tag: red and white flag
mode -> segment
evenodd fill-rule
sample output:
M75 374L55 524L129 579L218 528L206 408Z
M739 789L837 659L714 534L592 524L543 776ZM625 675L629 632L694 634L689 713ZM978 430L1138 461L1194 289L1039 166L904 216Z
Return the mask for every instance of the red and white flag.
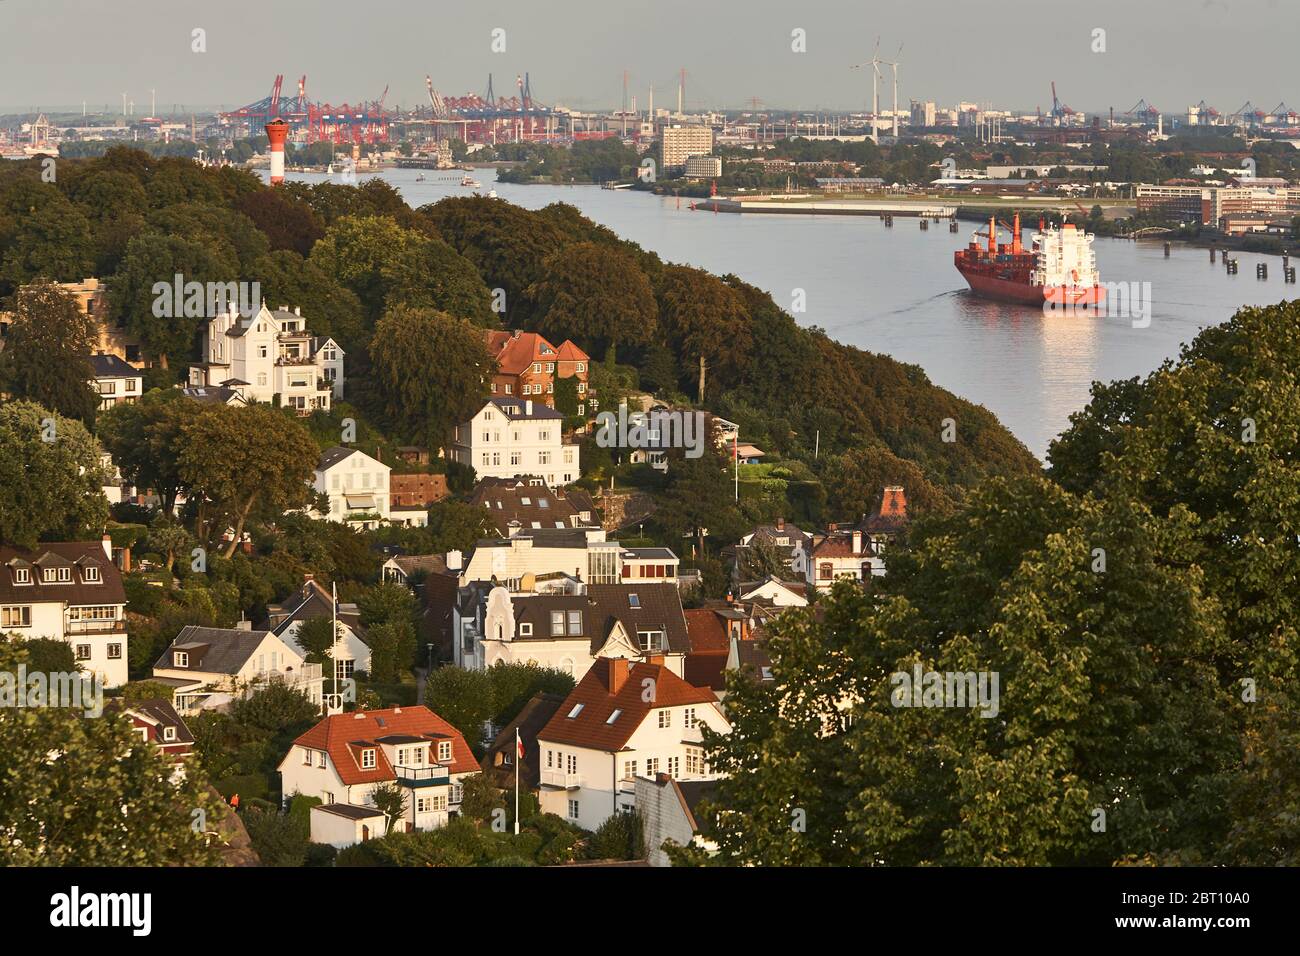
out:
M522 759L525 755L525 750L520 737L518 728L516 728L516 741L518 758Z

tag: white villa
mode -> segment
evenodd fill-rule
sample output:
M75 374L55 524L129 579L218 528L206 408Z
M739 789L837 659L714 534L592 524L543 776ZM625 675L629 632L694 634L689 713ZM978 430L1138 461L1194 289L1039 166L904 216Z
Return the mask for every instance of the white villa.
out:
M473 467L477 478L512 478L523 475L539 476L551 487L570 484L581 476L578 446L562 442L563 414L541 402L507 397L494 397L488 401L470 421L457 426L449 453L451 460Z
M224 387L232 389L247 401L274 402L304 414L329 409L333 399L342 398L344 381L344 352L332 338L312 336L299 310L285 307L272 311L264 304L254 316L242 317L234 307L210 320L204 335L203 352L206 361L190 367L188 385L192 388Z

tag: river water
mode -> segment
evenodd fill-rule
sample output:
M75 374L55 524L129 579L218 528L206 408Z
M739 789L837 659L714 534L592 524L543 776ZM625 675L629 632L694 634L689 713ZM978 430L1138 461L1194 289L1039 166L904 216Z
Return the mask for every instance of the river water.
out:
M1087 402L1091 382L1146 375L1205 327L1225 321L1239 306L1275 303L1300 294L1300 287L1283 284L1280 258L1239 252L1240 273L1228 277L1221 263L1210 265L1208 250L1176 245L1167 259L1161 243L1098 238L1094 245L1103 282L1139 283L1137 290L1149 290L1149 324L1139 309L1126 316L1046 316L1037 309L988 302L971 296L952 262L953 251L966 243L976 225L963 221L954 235L943 222L921 231L915 218L896 217L892 229L876 218L713 213L689 210L687 203L628 190L606 190L591 186L512 185L493 182L494 171L482 168L472 175L502 198L533 210L558 201L571 203L592 219L670 261L735 275L766 290L804 326L818 326L839 341L921 366L933 382L990 410L1040 459L1072 414ZM418 171L393 169L381 173L413 207L474 192L458 184L462 173L425 171L426 182L417 182ZM1269 280L1255 278L1255 263L1268 262ZM325 175L291 174L290 178L319 182Z

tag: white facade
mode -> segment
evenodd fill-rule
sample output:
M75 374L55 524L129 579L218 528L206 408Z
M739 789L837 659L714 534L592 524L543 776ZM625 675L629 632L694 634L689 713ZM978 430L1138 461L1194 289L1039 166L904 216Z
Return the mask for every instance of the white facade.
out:
M265 684L281 682L303 693L313 704L320 705L323 699L321 665L307 662L295 647L269 632L242 632L237 629L186 628L153 666L153 677L179 682L174 693L174 705L178 713L186 715L221 707ZM228 669L215 669L202 663L197 647L200 643L210 645L235 640L248 640L253 646Z
M358 450L339 446L326 451L322 456L315 471L312 489L329 497L329 506L323 517L331 521L348 523L363 529L370 529L388 522L390 513L390 467Z
M550 487L570 484L581 476L578 446L563 443L563 415L538 401L494 397L468 422L457 426L450 452L451 459L474 469L476 478L513 478L522 474L542 477Z
M100 554L92 543L53 543L38 545L34 552L17 552L10 548L0 564L0 635L16 635L23 639L55 639L70 643L78 667L95 675L109 688L128 682L126 607L119 574L111 559L111 542L105 538Z
M614 813L634 810L636 778L663 772L682 780L718 779L705 763L700 720L717 732L730 732L730 725L717 704L694 704L653 709L618 753L540 740L540 802L543 812L553 813L589 830L595 830ZM667 725L660 726L660 713L666 713ZM685 726L689 718L695 726Z
M343 680L351 677L355 671L369 672L371 665L371 652L369 646L357 636L349 625L340 620L337 623L339 636L334 646L328 652L335 661L338 679ZM305 657L306 652L297 639L297 633L305 621L294 620L278 632L278 636L298 653ZM327 671L323 676L328 690L334 676Z
M333 399L342 398L344 352L333 339L312 337L300 312L284 308L272 311L263 304L257 314L246 318L233 309L210 320L204 338L204 363L190 367L190 387L229 385L248 401L271 402L277 400L281 406L293 408L302 414L329 409Z

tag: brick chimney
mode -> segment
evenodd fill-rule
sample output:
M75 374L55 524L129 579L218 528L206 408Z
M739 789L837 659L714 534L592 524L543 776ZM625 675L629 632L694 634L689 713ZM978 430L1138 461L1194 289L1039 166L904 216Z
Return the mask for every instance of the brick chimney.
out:
M785 521L784 517L777 517L775 522L775 526L778 531L783 531L785 527Z
M617 694L625 684L627 680L633 665L632 661L619 658L607 658L609 690L611 694Z
M886 486L884 489L880 514L885 517L907 518L907 505L903 486Z

